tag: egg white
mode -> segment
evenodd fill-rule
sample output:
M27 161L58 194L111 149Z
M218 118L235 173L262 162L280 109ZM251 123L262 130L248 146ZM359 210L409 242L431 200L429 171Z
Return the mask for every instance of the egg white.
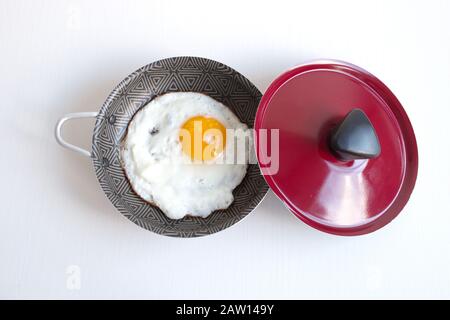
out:
M248 127L238 119L234 113L226 106L212 98L201 93L187 92L174 92L165 94L155 98L135 114L128 127L128 131L121 148L121 157L123 166L127 176L135 192L143 199L157 206L171 219L180 219L188 215L202 217L206 217L215 210L227 208L234 200L232 192L241 182L245 176L247 168L247 163L234 164L223 164L225 156L234 152L234 143L227 139L223 152L214 160L201 164L194 164L188 155L184 154L179 139L179 130L188 119L200 115L214 118L220 122L228 129L238 129L248 132ZM252 135L248 134L236 139L250 139Z

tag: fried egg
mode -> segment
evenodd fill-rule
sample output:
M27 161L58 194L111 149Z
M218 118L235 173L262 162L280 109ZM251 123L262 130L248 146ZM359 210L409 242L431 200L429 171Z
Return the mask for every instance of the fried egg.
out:
M236 146L252 143L252 137L246 124L240 122L236 115L225 105L204 94L191 92L173 92L156 97L136 113L130 123L120 151L122 164L131 186L140 197L161 209L170 219L181 219L187 215L202 217L206 217L215 210L228 208L233 201L233 191L241 182L246 175L248 158L243 161L236 161ZM241 134L230 136L229 132L238 132Z

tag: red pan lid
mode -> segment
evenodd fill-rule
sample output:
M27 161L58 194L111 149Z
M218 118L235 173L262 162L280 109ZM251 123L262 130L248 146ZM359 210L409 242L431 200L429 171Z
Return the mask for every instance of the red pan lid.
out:
M415 136L410 122L401 104L390 90L372 74L356 66L344 62L327 60L313 62L296 67L279 76L269 87L261 100L255 120L257 158L265 179L274 192L298 218L321 231L341 235L358 235L372 232L382 227L395 218L407 202L414 187L418 168L418 157Z

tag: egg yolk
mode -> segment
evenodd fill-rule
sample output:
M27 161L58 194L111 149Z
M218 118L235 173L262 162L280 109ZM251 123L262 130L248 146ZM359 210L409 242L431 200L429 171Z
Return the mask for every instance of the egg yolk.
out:
M182 147L182 151L194 161L210 161L217 157L223 150L226 143L226 129L223 124L214 118L202 116L196 116L187 120L180 129L179 137Z

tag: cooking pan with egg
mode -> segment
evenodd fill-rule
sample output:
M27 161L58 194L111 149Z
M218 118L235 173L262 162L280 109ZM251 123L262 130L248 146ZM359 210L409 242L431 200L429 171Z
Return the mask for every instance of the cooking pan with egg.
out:
M232 191L233 200L226 209L215 210L205 217L187 215L178 219L172 219L148 199L144 200L142 194L138 195L124 169L121 148L126 137L129 125L138 111L155 99L168 93L183 92L201 93L228 107L241 123L252 129L259 102L262 96L260 92L251 82L238 72L220 62L198 57L173 57L154 62L135 71L118 84L108 97L99 112L86 112L69 114L60 119L55 130L57 141L63 146L91 158L100 184L106 195L120 213L139 226L162 235L177 237L196 237L211 234L230 227L245 217L261 202L268 190L268 186L260 172L258 165L250 163L242 180ZM94 116L96 120L93 134L92 151L88 151L67 143L61 136L62 126L67 120ZM173 202L178 200L175 195ZM156 129L152 133L158 133Z
M109 96L99 112L66 115L57 123L56 138L61 145L92 158L98 179L107 196L120 212L139 226L163 235L182 237L192 237L206 235L225 229L240 220L253 210L263 198L269 187L295 216L312 227L328 233L346 236L362 235L373 232L385 226L399 214L408 202L414 188L418 171L418 149L412 125L401 103L387 86L368 71L349 63L335 60L317 60L291 68L274 80L263 96L249 80L234 70L218 62L197 57L177 57L157 61L134 72L119 84ZM160 163L162 154L176 162L182 158L198 159L189 147L182 147L184 139L177 136L179 128L196 131L193 119L219 132L229 128L254 129L256 162L227 171L222 167L210 170L181 170ZM61 138L61 127L66 120L79 117L96 117L91 153L69 144ZM226 148L213 149L213 161L228 153ZM210 194L202 193L200 181L209 180ZM163 145L140 139L155 134L155 141L165 138ZM179 189L168 189L160 181L169 181ZM149 146L165 152L149 153ZM171 141L177 143L177 148L169 148ZM143 128L138 123L145 123L149 126Z

